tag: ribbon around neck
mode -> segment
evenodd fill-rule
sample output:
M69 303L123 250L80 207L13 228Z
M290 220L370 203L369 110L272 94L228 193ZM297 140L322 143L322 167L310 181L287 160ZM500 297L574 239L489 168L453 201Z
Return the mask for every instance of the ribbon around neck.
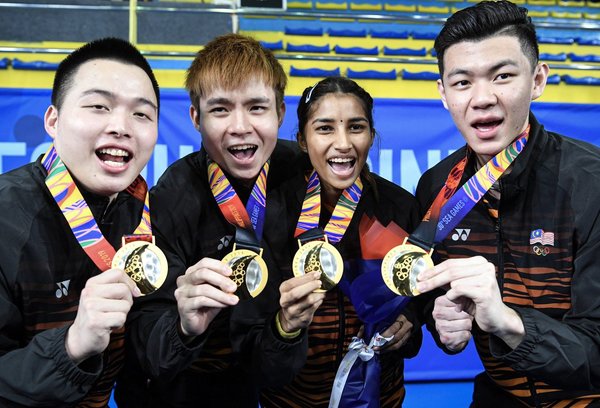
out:
M65 165L57 154L55 147L52 144L42 159L42 164L47 172L45 183L68 223L79 244L89 257L102 272L111 268L111 263L116 251L102 234L89 207ZM148 188L144 178L139 175L127 189L128 193L137 199L144 202L143 210L140 223L134 232L135 235L152 235L150 216Z
M329 221L324 230L327 237L330 243L337 243L342 239L351 221L361 196L363 188L363 184L359 176L352 185L343 191L339 198ZM306 193L301 212L294 236L297 237L307 231L318 228L321 211L321 186L319 177L317 171L313 170L308 180Z

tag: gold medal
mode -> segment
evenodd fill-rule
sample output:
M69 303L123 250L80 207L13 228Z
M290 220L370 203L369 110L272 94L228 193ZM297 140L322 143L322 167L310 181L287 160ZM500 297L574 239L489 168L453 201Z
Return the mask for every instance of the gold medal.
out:
M232 271L231 279L235 282L239 289L241 286L246 288L251 297L255 297L259 295L265 287L268 279L268 269L262 257L262 248L259 253L246 249L237 249L234 243L233 251L226 255L221 261L231 267Z
M136 284L143 295L150 294L159 288L165 281L168 273L168 264L165 256L161 249L152 242L141 240L125 243L116 253L112 261L112 268L116 268L123 269L126 273Z
M417 278L422 271L433 267L433 262L431 258L431 254L416 245L407 244L405 239L404 243L391 249L386 255L382 262L381 271L383 279L386 284L394 293L404 296L416 296L420 293L416 290Z
M320 279L322 282L322 287L318 291L326 291L335 287L341 279L343 272L343 260L338 250L327 241L314 240L300 246L294 257L292 266L294 276L301 276L308 273L315 272L321 272Z

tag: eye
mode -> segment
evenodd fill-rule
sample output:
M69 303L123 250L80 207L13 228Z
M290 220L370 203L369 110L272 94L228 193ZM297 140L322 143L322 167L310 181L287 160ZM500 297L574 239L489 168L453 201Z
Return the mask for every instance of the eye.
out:
M141 112L136 112L135 111L134 116L144 119L152 120L152 118L147 113Z
M225 113L227 112L226 108L221 106L216 106L218 107L214 107L208 111L210 112L208 113L220 114Z
M268 107L261 105L255 105L257 106L252 106L250 110L254 112L262 112L268 109L266 108Z
M497 81L498 80L506 80L512 77L513 75L509 73L502 73L496 76Z
M366 127L364 124L358 123L356 124L351 124L349 128L352 132L357 133L362 133L364 130L365 132Z
M89 105L86 105L85 108L89 108L93 110L103 110L107 111L110 109L106 106L101 104L93 104Z
M457 81L453 84L454 87L461 88L467 87L469 85L469 81L465 79Z
M333 127L329 125L320 125L322 126L318 126L316 129L317 132L324 133L331 132L333 129Z

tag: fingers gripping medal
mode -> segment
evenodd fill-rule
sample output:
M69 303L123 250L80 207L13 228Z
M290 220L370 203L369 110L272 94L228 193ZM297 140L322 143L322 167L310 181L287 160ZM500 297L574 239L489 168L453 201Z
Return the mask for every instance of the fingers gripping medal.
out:
M221 261L225 263L232 269L231 279L235 282L239 290L246 291L251 297L255 297L259 295L265 287L268 279L268 269L262 257L262 249L257 253L248 249L236 249L235 243L233 251L225 256Z
M382 262L382 274L384 281L389 288L398 295L407 296L416 296L420 293L416 290L417 278L422 271L433 267L433 262L431 258L431 252L427 252L421 248L415 245L407 244L405 239L403 244L393 248L387 253Z
M303 245L299 241L300 247L293 258L293 270L294 276L301 276L313 272L321 272L320 279L322 283L320 291L326 291L335 287L341 279L343 272L343 260L338 250L327 241L327 237L325 235L325 241L310 241Z
M154 292L163 284L166 279L168 271L168 264L165 256L158 246L154 245L154 236L150 241L144 240L150 237L144 237L143 240L137 240L125 243L127 239L133 239L129 236L123 238L123 245L116 253L112 261L112 267L122 269L136 284L144 296Z

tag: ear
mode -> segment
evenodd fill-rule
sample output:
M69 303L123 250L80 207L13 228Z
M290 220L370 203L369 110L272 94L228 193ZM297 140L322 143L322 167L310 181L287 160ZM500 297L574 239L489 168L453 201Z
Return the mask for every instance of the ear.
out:
M444 107L447 111L448 109L448 105L446 100L444 84L441 78L437 80L437 85L438 91L440 94L441 99Z
M286 109L286 107L285 102L282 101L278 111L278 127L282 127L281 126L284 120Z
M296 138L299 146L302 151L306 153L307 151L307 147L305 138L304 138L300 132L299 131L296 135Z
M199 123L199 113L194 106L195 105L190 105L189 111L189 115L192 122L195 128L199 131L200 124Z
M532 100L539 98L542 94L545 88L547 80L549 73L549 66L545 63L538 63L535 70L534 75L534 82L532 92Z
M44 126L46 131L51 138L55 139L58 132L57 128L58 126L58 109L54 105L50 105L47 109L44 116Z

